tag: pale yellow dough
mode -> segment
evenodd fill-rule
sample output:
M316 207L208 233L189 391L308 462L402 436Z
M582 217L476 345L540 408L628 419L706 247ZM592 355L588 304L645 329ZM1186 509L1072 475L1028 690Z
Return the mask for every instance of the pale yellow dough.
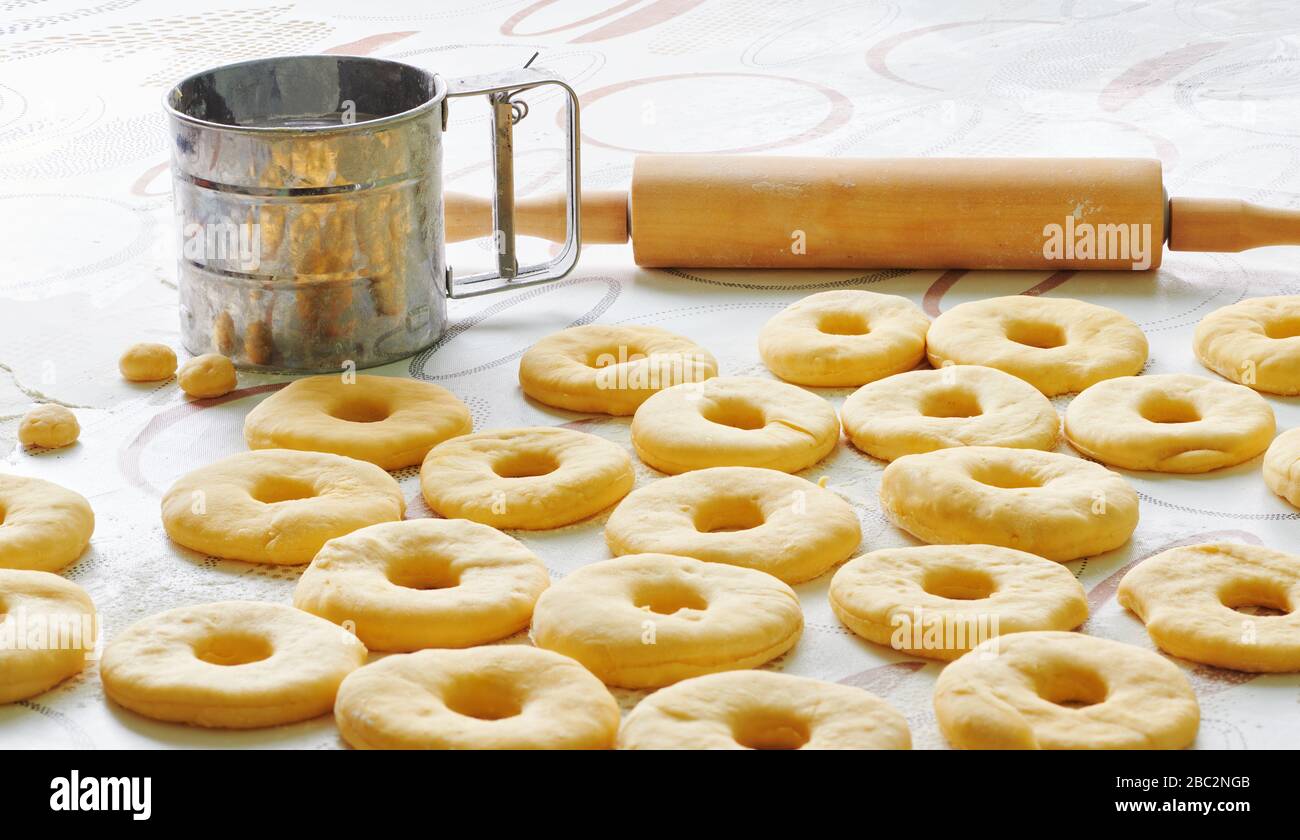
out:
M1272 441L1265 453L1262 465L1262 472L1265 483L1271 490L1294 506L1300 507L1300 428L1293 428L1279 435Z
M710 353L689 339L656 327L591 324L572 327L542 339L530 347L520 359L519 380L525 394L544 404L572 411L630 416L650 396L660 390L686 382L700 382L717 375L717 362Z
M421 467L420 479L423 496L431 508L445 517L464 518L503 529L552 529L580 521L602 511L623 498L633 487L634 477L630 455L621 447L595 435L557 427L533 427L465 435L448 441L432 449Z
M57 571L79 558L88 544L94 529L94 514L88 501L80 494L44 480L0 473L0 568L48 571Z
M18 431L18 438L21 445L53 449L71 445L79 438L80 426L74 413L62 405L46 403L38 405L26 413L21 420Z
M863 386L846 399L840 411L845 431L857 448L876 458L884 460L951 447L981 445L1044 450L1053 450L1059 437L1060 419L1049 400L1039 391L1021 379L993 368L971 365L948 365L939 370L923 370L901 373Z
M797 594L786 584L764 572L665 554L637 554L594 563L569 574L540 597L533 619L532 636L536 645L572 657L608 685L635 688L655 687L718 671L756 667L790 650L802 634L803 618Z
M1213 311L1202 319L1194 332L1193 351L1204 366L1230 380L1264 392L1285 395L1300 394L1300 294L1248 299Z
M1180 749L1191 745L1199 728L1200 708L1186 677L1176 665L1151 651L1106 639L1059 631L1022 632L990 640L944 668L935 686L934 705L940 729L953 748L964 749Z
M747 467L719 467L694 471L653 482L631 493L612 513L605 527L605 538L613 555L652 553L679 555L706 561L758 569L792 584L812 579L853 555L861 539L860 525L852 507L835 493L798 477L772 470Z
M156 343L138 343L129 347L119 359L119 369L122 376L129 381L146 382L167 380L176 372L177 360L175 352L168 346Z
M350 674L341 687L334 715L342 736L353 747L365 749L608 749L614 746L620 721L619 705L599 680L573 660L555 653L523 645L504 644L460 650L432 650L390 656Z
M0 641L7 642L0 645L0 704L15 702L41 694L82 671L87 661L93 656L98 628L94 606L88 594L78 585L48 572L10 569L0 569Z
M236 454L199 468L180 478L162 498L162 520L170 539L188 548L216 557L264 563L294 565L308 563L327 541L371 524L402 519L406 504L398 483L378 466L362 461L324 453L271 449Z
M550 583L546 568L536 556L516 540L488 526L461 519L422 519L373 525L331 540L320 550L295 587L294 606L350 628L370 650L408 651L431 647L465 647L496 641L527 628L537 598Z
M1124 576L1117 592L1118 601L1145 621L1148 634L1161 649L1174 656L1219 667L1250 672L1300 672L1300 592L1300 556L1254 545L1218 543L1183 546L1170 549L1143 561ZM1273 614L1252 614L1239 609L1266 607Z
M106 695L124 707L149 718L207 727L241 729L266 727L309 719L330 712L343 677L366 662L367 649L345 629L281 603L228 601L177 608L149 617L123 631L106 645L99 670Z
M1080 300L1015 295L962 303L936 318L927 336L929 361L936 369L946 363L980 365L1001 369L1028 382L1048 396L1076 392L1104 379L1137 374L1142 370L1148 355L1148 341L1136 323L1117 311Z
M389 470L420 464L432 447L452 437L469 433L473 424L468 408L451 392L435 384L398 377L332 374L299 379L261 402L246 416L243 436L251 449L289 449L326 452L367 461Z
M232 360L220 354L212 353L198 356L188 360L180 367L178 374L178 382L182 390L190 396L202 399L222 396L234 390L237 386L237 373Z
M913 368L924 359L929 320L915 304L903 297L860 290L841 290L816 293L797 301L769 320L759 332L759 353L766 367L782 379L801 385L829 387L857 386Z
M619 735L619 749L661 750L665 749L852 750L903 750L911 748L910 730L903 716L882 699L860 689L819 680L766 671L734 671L693 678L658 691L641 701L629 714Z
M1114 378L1095 384L1074 398L1066 412L1064 433L1072 446L1090 458L1123 469L1178 473L1199 473L1239 464L1265 451L1273 437L1276 425L1273 410L1263 398L1246 387L1186 374L1169 374Z
M796 473L821 460L833 450L839 438L839 421L832 406L820 397L787 383L756 377L717 377L701 383L678 385L655 394L637 409L631 428L632 443L641 459L654 468L670 474L717 466L763 467Z
M880 499L886 514L897 525L924 542L934 544L987 544L1014 548L1061 562L1099 554L1118 547L1127 541L1138 523L1138 496L1132 487L1118 474L1092 462L1056 453L982 446L947 449L897 459L884 470L880 486Z
M1073 630L1089 617L1084 588L1066 567L1041 557L1013 549L988 545L940 545L881 549L856 558L837 570L829 590L830 605L838 618L856 634L868 640L912 655L941 660L953 660L978 644L995 636L1034 630Z

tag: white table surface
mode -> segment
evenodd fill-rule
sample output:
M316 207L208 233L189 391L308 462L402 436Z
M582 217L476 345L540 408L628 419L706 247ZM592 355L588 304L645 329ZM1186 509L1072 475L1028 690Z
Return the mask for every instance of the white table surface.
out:
M518 66L535 51L584 95L584 181L591 188L625 187L635 151L756 151L804 155L1117 155L1160 157L1171 194L1234 196L1294 208L1300 183L1300 13L1292 2L1129 2L1122 0L921 3L760 0L644 0L635 4L278 2L20 1L0 6L0 470L50 479L85 494L98 515L91 549L64 573L92 593L109 637L137 619L172 606L235 598L287 601L299 570L211 560L170 544L158 518L158 497L171 481L198 464L242 450L241 419L279 377L241 375L242 395L218 404L190 404L173 381L159 386L126 384L115 371L118 353L135 340L179 344L165 125L159 102L168 83L207 66L263 55L331 51L395 58L457 75ZM516 386L516 358L537 337L580 322L655 324L694 337L715 352L725 373L765 375L754 344L758 327L781 307L814 290L853 287L905 295L935 313L962 301L1029 290L1112 305L1141 323L1153 346L1148 371L1204 373L1190 353L1191 330L1204 314L1245 296L1297 292L1295 248L1278 248L1238 255L1170 255L1159 272L1135 274L970 273L938 282L942 272L756 272L639 270L625 246L590 247L572 277L552 286L452 306L453 331L433 352L379 371L427 378L453 390L471 406L478 429L568 423L627 445L628 420L584 417L527 402ZM1133 563L1175 543L1230 538L1294 551L1298 512L1264 488L1257 459L1240 467L1194 477L1129 474L1142 496L1142 521L1129 545L1069 566L1088 589L1093 614L1084 631L1151 648L1141 624L1113 600L1118 577ZM254 733L211 732L149 721L106 703L94 667L44 696L0 708L0 747L340 746L329 718ZM909 718L917 747L941 747L929 697L939 668L866 643L840 628L826 603L827 576L799 587L807 622L805 637L774 669L858 685L884 696ZM1203 706L1199 747L1300 747L1300 676L1250 676L1182 662ZM805 476L828 479L858 510L867 549L911 542L882 518L875 492L883 465L844 445ZM542 193L559 187L558 100L542 98L520 128L520 191ZM453 109L444 173L449 188L484 191L488 152L484 119L470 107ZM554 577L607 556L599 518L553 532L516 534L545 560ZM62 451L26 452L15 442L18 419L36 400L72 406L84 427L81 442ZM415 516L428 516L412 469L397 473ZM1282 430L1300 423L1297 400L1270 397ZM458 269L484 260L481 242L450 249ZM638 485L656 476L638 463ZM837 406L848 391L823 390Z

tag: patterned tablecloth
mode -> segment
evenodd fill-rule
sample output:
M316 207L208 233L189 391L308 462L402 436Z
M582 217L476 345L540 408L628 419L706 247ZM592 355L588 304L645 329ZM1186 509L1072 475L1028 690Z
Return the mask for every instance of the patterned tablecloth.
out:
M530 56L571 80L583 97L584 181L594 189L626 186L635 152L693 151L814 155L1123 155L1161 158L1171 194L1232 196L1283 206L1300 204L1300 11L1288 0L877 2L758 0L383 2L0 0L0 469L50 479L88 496L98 517L92 547L65 575L91 592L109 638L132 622L171 606L237 598L287 601L300 570L217 561L172 546L158 520L159 493L196 465L242 450L241 418L284 378L242 374L240 391L225 399L189 403L174 384L130 385L117 376L116 357L131 341L161 341L180 349L162 90L188 71L255 56L329 51L383 56L458 75L519 66ZM1278 248L1238 255L1171 255L1158 273L1112 274L885 271L748 272L636 269L625 245L586 249L576 273L558 284L453 305L450 331L432 350L378 372L437 381L469 403L478 429L564 423L628 445L628 420L578 416L527 401L516 386L517 359L532 340L570 325L591 322L657 325L698 339L716 354L725 373L767 376L756 352L756 331L777 310L811 291L851 287L905 295L934 315L962 301L1013 293L1077 297L1120 309L1141 324L1152 342L1148 372L1203 372L1190 351L1192 329L1204 314L1244 297L1297 292L1294 249ZM1256 461L1200 477L1130 474L1142 498L1141 525L1123 550L1069 564L1087 590L1093 613L1084 631L1151 648L1141 624L1114 601L1117 581L1131 564L1174 544L1224 538L1295 550L1298 512L1266 491ZM108 704L94 668L50 693L0 709L0 746L339 746L331 720L247 733L212 732L151 722ZM918 747L941 747L929 697L939 668L863 642L838 625L827 604L828 576L799 587L808 627L796 650L769 667L863 687L886 698L908 717ZM1300 747L1300 677L1241 674L1182 663L1203 706L1199 747ZM844 445L813 470L854 505L862 521L864 550L910 542L882 517L876 494L883 465ZM539 95L519 129L521 193L560 187L559 100ZM447 139L446 182L453 189L486 191L486 113L457 102ZM554 531L516 534L544 559L554 577L608 556L598 519ZM26 452L15 442L18 419L34 400L72 406L84 426L80 443L61 451ZM414 517L428 516L413 469L397 473ZM487 261L482 242L450 249L458 270ZM1297 400L1270 397L1282 430L1300 423ZM639 485L657 477L638 464ZM837 406L848 391L824 390Z

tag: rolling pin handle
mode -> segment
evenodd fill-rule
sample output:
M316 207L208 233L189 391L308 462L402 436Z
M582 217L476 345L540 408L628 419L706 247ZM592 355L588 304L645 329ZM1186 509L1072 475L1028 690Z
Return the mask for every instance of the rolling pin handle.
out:
M1238 252L1259 247L1300 244L1300 211L1258 206L1238 199L1174 197L1169 203L1169 248L1176 251L1215 252Z

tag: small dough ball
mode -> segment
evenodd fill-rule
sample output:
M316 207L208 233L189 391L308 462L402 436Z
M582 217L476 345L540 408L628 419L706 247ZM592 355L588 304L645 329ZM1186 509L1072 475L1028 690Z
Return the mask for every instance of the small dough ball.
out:
M181 389L187 394L196 398L215 398L226 394L237 388L237 376L235 366L231 360L221 354L211 353L198 356L189 360L180 368L178 378Z
M128 348L119 359L119 369L125 379L136 382L149 382L167 380L176 372L177 360L175 352L166 345L154 343L137 343Z
M20 422L18 437L21 445L48 448L60 448L74 443L79 438L80 426L73 412L65 407L57 404L41 404L29 411Z

